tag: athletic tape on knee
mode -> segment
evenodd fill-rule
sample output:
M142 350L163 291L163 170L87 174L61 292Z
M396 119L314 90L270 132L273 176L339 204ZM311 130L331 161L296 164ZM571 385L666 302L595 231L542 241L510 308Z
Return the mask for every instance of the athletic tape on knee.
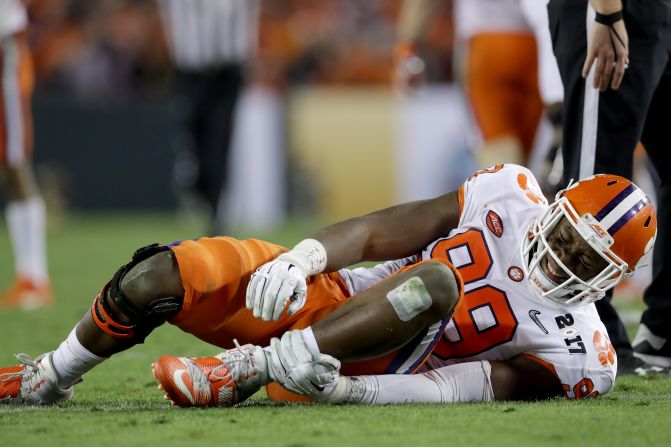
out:
M432 305L432 299L421 278L414 276L386 294L388 300L392 305L401 321L409 321L427 309Z

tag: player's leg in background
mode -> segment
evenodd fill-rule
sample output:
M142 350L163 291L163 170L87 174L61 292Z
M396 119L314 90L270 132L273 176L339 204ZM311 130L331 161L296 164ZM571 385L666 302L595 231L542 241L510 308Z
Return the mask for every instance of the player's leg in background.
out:
M539 87L538 54L536 40L530 36L518 42L517 46L520 56L519 65L526 68L519 70L518 77L516 82L518 93L515 97L517 101L512 112L517 118L516 123L516 133L519 137L523 153L524 166L529 167L533 154L534 147L540 125L542 121L544 107Z
M530 67L537 67L537 59L535 39L532 34L516 34L493 33L476 35L469 40L466 70L466 88L473 115L481 134L483 141L482 145L475 150L479 167L485 167L504 162L509 163L524 164L527 159L540 118L542 105L540 101L537 82L529 87L529 78L537 79L537 73L529 74Z
M664 230L658 232L653 255L653 277L651 283L644 293L644 300L647 306L641 318L641 323L633 343L635 355L656 366L671 368L671 286L668 281L671 265L669 258L671 251L669 232ZM671 139L668 130L668 108L671 103L671 62L667 62L667 69L654 94L648 113L642 138L642 142L648 153L660 181L656 189L658 202L657 209L658 228L668 229L671 224L671 166L668 159L668 150Z
M189 111L185 124L190 133L193 155L197 164L197 174L190 186L208 205L210 216L210 229L208 230L211 235L222 235L224 225L217 220L222 188L226 187L232 137L236 115L236 107L243 82L242 69L237 64L216 69L210 73L193 72L181 74L180 87L183 94L189 102Z
M13 286L0 297L0 306L11 306L29 309L41 307L49 304L52 298L47 267L45 234L46 218L45 206L36 184L31 165L31 156L33 140L33 128L30 101L33 88L33 69L28 47L24 34L20 33L0 39L1 76L0 95L0 151L3 170L5 175L7 196L6 218L15 261L16 280Z

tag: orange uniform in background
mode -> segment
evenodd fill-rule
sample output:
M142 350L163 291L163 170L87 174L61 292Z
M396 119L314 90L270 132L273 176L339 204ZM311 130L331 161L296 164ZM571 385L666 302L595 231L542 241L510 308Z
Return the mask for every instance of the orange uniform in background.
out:
M519 0L455 0L455 32L457 41L463 48L461 75L474 118L484 144L479 150L495 150L495 145L506 139L514 141L517 163L529 163L537 130L541 121L543 106L539 84L538 50L533 27ZM485 157L488 166L505 160L490 160ZM507 152L500 156L513 156Z
M14 166L24 161L32 151L33 143L33 125L30 101L34 86L33 65L25 33L24 31L0 38L0 73L3 73L3 81L0 86L0 164Z
M494 139L507 136L516 136L522 145L525 159L529 159L533 147L535 135L540 122L543 106L538 85L538 57L535 37L531 34L513 33L484 33L473 36L468 42L466 81L466 88L475 120L485 142Z

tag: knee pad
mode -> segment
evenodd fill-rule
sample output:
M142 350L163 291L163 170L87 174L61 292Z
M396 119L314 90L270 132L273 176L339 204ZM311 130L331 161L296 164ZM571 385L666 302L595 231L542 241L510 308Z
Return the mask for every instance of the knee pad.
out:
M103 288L94 300L91 310L92 317L97 326L108 335L117 339L127 339L132 338L138 343L142 343L148 334L156 327L160 325L181 308L182 302L182 297L164 297L155 299L148 303L143 310L138 308L125 294L121 288L121 283L126 274L139 263L158 253L169 250L169 247L161 244L154 244L141 248L134 253L130 262L120 268ZM119 322L119 316L114 316L110 308L110 301L114 304L127 323Z

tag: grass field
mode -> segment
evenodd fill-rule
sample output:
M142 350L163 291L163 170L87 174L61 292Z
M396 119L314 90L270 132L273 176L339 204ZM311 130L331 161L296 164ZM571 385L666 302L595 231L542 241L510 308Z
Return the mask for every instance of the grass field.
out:
M77 385L73 401L51 408L0 406L0 446L183 446L371 446L474 445L521 446L666 446L671 445L671 378L621 378L613 392L596 400L580 402L557 400L533 403L500 403L445 406L427 405L372 407L309 405L277 406L260 393L244 407L229 409L174 409L164 400L152 377L149 364L161 354L200 355L216 353L217 349L166 325L150 336L147 342L115 357L86 376L84 383ZM23 352L34 355L54 349L84 312L101 286L120 265L126 262L134 249L153 241L167 242L194 237L199 229L169 216L72 217L52 224L49 230L49 260L57 302L53 308L29 313L12 310L0 310L0 365L15 363L12 353ZM0 284L3 288L11 281L12 261L5 228L0 228L1 269ZM287 244L293 243L315 227L306 223L261 236Z

